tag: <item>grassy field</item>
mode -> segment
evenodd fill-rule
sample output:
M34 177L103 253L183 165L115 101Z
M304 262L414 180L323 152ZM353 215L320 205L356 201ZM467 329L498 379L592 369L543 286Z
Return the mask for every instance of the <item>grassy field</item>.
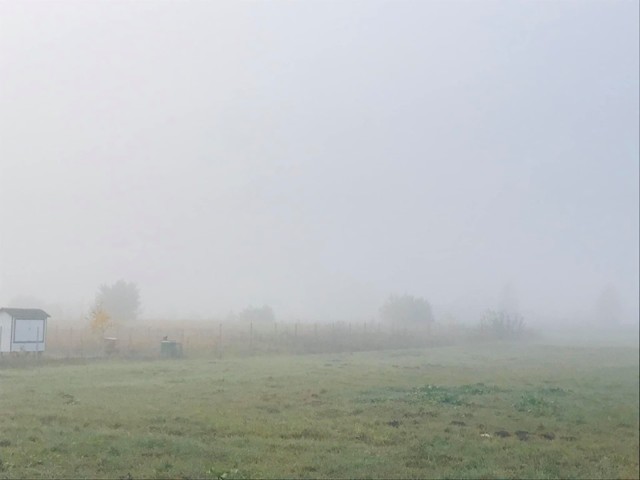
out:
M63 363L0 369L0 478L249 478L261 477L354 478L638 478L639 421L638 404L638 348L574 347L493 344L474 347L449 347L364 353L143 361L105 360L73 364Z

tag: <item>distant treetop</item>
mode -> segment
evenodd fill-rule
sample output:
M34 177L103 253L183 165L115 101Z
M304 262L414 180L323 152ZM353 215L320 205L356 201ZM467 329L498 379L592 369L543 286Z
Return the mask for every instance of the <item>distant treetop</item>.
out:
M434 322L434 318L432 312L429 302L423 298L405 294L401 296L391 295L380 309L380 315L383 320L400 324L430 324Z
M132 282L128 283L123 280L120 280L111 285L102 284L99 288L96 297L94 305L99 307L115 322L128 322L136 320L140 310L140 297L139 290L136 284Z

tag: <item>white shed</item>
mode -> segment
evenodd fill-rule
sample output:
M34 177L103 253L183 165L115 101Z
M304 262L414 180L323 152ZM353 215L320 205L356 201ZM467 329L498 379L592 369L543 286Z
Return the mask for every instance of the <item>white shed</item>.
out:
M45 350L45 344L47 320L50 316L44 311L40 309L10 308L0 308L0 353L9 352L41 352Z

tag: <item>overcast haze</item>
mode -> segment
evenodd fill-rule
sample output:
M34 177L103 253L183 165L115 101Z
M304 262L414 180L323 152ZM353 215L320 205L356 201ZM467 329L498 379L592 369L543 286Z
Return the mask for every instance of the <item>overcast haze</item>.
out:
M425 296L439 312L465 316L497 305L507 285L528 317L572 318L591 312L597 296L607 284L617 288L629 322L638 322L639 196L638 1L515 2L328 2L0 2L0 306L18 295L31 295L53 304L88 307L99 285L125 279L139 285L144 317L218 315L252 305L270 304L279 317L318 319L370 318L391 292Z

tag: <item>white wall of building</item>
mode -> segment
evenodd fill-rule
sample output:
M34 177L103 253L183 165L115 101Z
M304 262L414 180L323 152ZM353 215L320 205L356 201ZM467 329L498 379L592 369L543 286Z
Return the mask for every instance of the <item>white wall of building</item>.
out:
M9 313L5 312L0 312L0 352L40 352L45 350L46 332L46 320L38 319L13 319ZM15 332L12 330L15 326Z
M11 339L12 317L8 313L4 312L0 312L0 352L10 352L11 344Z

